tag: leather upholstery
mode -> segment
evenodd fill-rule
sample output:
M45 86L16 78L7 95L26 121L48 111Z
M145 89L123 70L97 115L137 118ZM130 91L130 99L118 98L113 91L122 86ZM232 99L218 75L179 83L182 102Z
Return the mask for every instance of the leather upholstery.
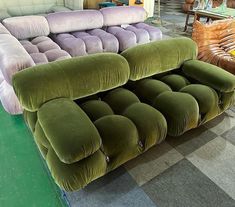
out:
M193 40L197 43L199 52L198 54L198 58L203 61L219 66L232 73L235 74L235 56L232 56L229 52L235 50L235 21L231 19L232 20L224 20L216 21L211 24L204 24L198 21L194 23L192 36Z

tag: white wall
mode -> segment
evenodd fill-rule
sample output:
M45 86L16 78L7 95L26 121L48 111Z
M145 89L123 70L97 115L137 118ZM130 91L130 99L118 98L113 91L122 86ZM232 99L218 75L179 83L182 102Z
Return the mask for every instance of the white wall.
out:
M144 7L148 14L148 17L152 17L154 13L154 8L155 0L145 0L144 3Z

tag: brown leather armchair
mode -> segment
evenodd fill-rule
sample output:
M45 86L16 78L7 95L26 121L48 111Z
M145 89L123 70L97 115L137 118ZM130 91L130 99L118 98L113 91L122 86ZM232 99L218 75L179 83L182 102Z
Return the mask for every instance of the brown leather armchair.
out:
M192 39L197 43L198 47L198 59L218 66L234 74L235 74L235 57L229 53L235 49L235 19L227 19L223 20L215 21L210 24L204 24L198 21L194 22L193 28Z

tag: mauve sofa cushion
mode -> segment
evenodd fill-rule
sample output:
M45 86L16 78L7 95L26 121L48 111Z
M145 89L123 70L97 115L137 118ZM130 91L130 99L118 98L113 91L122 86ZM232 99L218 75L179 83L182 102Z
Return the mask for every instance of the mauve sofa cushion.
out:
M5 19L3 21L4 26L10 31L10 33L18 39L21 40L35 37L40 36L48 36L50 32L49 27L49 26L45 17L41 16L23 16L21 17L13 17Z
M4 80L0 85L0 98L2 105L7 112L11 114L21 114L23 110L16 95L15 94L13 87Z
M147 14L144 8L140 7L130 6L119 6L117 7L109 7L101 9L100 11L103 15L104 22L104 26L113 26L125 24L132 24L140 22L144 22L147 17Z
M30 55L35 63L37 65L41 64L45 64L48 63L48 60L45 54L43 53L34 53L30 54Z
M12 75L21 70L25 68L31 67L35 65L31 57L17 39L11 35L5 34L1 34L0 37L0 49L1 47L0 54L0 68L5 79L8 83L12 83L11 82Z
M102 28L103 26L103 17L100 11L94 10L84 10L82 11L76 11L64 12L52 13L47 16L47 18L50 28L51 33L58 34L58 33L73 32L77 31L86 30L97 28Z
M0 22L0 34L10 34L10 33Z

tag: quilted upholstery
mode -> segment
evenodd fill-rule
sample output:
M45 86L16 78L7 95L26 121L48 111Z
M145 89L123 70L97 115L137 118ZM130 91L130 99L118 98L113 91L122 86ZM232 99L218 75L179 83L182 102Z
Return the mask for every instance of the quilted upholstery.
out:
M89 183L121 165L127 161L139 155L165 139L166 135L177 136L210 120L234 104L235 76L215 66L196 60L187 60L195 58L197 54L195 44L192 40L181 38L170 40L138 46L129 50L127 59L118 54L98 54L51 63L34 67L20 72L14 75L13 82L16 93L25 110L24 114L25 119L33 133L37 144L43 156L56 183L63 189L70 191L81 189ZM176 59L169 64L164 62L165 71L151 68L151 77L146 78L146 74L139 72L137 81L131 81L126 84L131 74L137 73L132 67L141 67L145 65L144 70L150 71L149 67L155 66L147 63L144 57L140 58L139 51L153 50L156 47L160 53L150 53L153 59L160 55L172 54L173 49L179 51L177 55L169 57ZM180 47L186 43L187 47ZM168 43L169 47L164 48ZM214 73L210 72L214 69Z
M3 106L6 111L12 114L17 114L22 113L22 108L17 97L16 96L12 86L11 87L12 75L21 70L33 66L40 64L44 64L50 62L64 59L72 57L65 51L60 49L58 45L49 38L45 36L40 36L40 34L47 33L47 29L48 25L47 22L44 22L45 18L40 17L35 19L42 20L42 24L35 25L32 20L27 26L26 29L29 33L22 32L21 28L25 24L17 24L18 20L14 19L17 17L13 18L6 19L7 24L11 30L11 32L19 38L26 38L34 36L39 36L31 39L31 43L29 40L21 40L20 42L13 36L9 32L1 23L0 26L0 66L1 70L0 77L0 99ZM40 26L45 29L40 31ZM16 20L12 25L12 20ZM46 25L47 27L42 27Z
M21 42L21 43L25 49L29 54L33 60L36 65L41 64L45 64L49 62L65 59L72 57L65 51L60 49L60 47L54 42L49 38L45 36L40 36L38 37L31 40L33 41L24 40L19 42Z
M68 52L72 57L103 52L112 52L116 53L137 45L146 43L162 39L162 32L158 28L142 23L146 18L146 13L144 9L139 7L125 7L120 6L120 7L105 8L98 11L91 10L87 11L65 12L50 14L47 17L50 27L52 33L54 33L53 38L60 46L60 47ZM77 20L82 23L77 24Z

